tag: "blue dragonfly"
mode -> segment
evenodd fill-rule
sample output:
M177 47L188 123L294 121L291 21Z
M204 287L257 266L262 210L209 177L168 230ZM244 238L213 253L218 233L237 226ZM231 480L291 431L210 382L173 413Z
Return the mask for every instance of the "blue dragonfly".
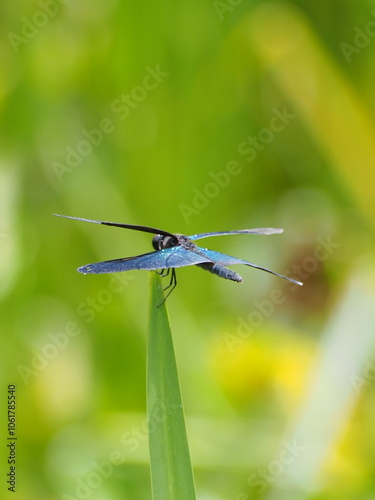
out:
M57 216L75 220L129 229L154 234L152 244L155 251L132 257L128 257L88 264L77 268L78 272L85 274L97 274L121 272L135 270L161 271L162 277L172 271L170 283L164 290L171 288L164 300L165 300L177 285L177 281L175 269L195 265L220 277L241 283L244 279L237 273L226 267L235 264L243 264L275 275L302 287L301 282L250 262L196 245L195 241L206 237L240 234L251 234L266 235L282 233L284 229L276 228L261 228L214 232L196 234L191 236L176 233L172 233L159 229L147 226L108 222L55 214Z

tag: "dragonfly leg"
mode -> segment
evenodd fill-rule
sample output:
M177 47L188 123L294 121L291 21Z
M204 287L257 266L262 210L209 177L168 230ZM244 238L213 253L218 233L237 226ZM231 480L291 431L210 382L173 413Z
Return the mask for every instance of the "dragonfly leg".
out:
M167 269L162 269L161 273L161 277L165 277L169 275L170 271L170 268L165 268Z
M168 276L171 270L171 278L169 284L164 289L163 287L163 291L170 289L169 291L164 298L157 307L160 307L166 300L172 292L177 285L177 281L176 272L174 268L169 268L161 271L160 276L164 277Z
M169 275L170 270L169 268L165 268L160 270L154 270L154 272L162 277L165 277Z

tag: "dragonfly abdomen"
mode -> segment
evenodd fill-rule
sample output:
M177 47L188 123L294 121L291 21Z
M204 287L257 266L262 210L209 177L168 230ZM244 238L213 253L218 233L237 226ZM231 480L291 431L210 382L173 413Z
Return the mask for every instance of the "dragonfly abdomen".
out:
M212 273L217 275L222 278L227 279L238 282L242 282L243 278L237 273L232 270L225 267L219 264L203 263L199 263L201 264L195 264L199 267Z

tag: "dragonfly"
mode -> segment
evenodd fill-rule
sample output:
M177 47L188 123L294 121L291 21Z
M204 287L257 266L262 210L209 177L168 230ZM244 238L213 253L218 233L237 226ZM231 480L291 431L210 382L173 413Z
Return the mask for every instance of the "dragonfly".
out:
M302 286L301 282L258 265L226 254L198 246L195 241L209 237L242 234L268 235L282 233L284 229L278 228L260 228L202 233L189 236L177 233L173 233L149 226L118 223L54 214L57 216L79 221L123 228L154 234L152 241L154 251L136 256L116 259L89 264L79 267L77 271L84 274L94 274L113 273L134 270L144 270L160 272L163 277L172 272L170 282L164 290L170 289L163 301L163 303L177 285L176 268L186 267L194 265L222 278L242 283L243 278L237 273L226 266L241 264L255 268L275 275L297 285Z

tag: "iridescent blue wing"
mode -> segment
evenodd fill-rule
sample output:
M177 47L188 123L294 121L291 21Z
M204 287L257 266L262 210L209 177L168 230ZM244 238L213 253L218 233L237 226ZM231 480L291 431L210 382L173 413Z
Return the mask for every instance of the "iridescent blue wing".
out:
M257 228L253 229L248 229L229 231L212 232L208 233L202 233L187 237L192 240L197 240L203 238L215 236L231 235L236 234L256 234L263 235L278 234L283 232L283 229L279 228Z
M78 271L84 274L90 273L94 274L111 273L133 270L154 270L184 267L200 263L211 262L210 258L202 254L187 250L180 246L170 248L144 254L138 256L118 259L89 264L78 268Z
M216 251L205 249L198 247L198 250L204 254L212 262L217 263L223 266L228 266L236 264L243 264L248 266L265 271L287 280L298 285L302 286L302 283L293 279L275 272L267 268L251 263L247 261L230 256Z

